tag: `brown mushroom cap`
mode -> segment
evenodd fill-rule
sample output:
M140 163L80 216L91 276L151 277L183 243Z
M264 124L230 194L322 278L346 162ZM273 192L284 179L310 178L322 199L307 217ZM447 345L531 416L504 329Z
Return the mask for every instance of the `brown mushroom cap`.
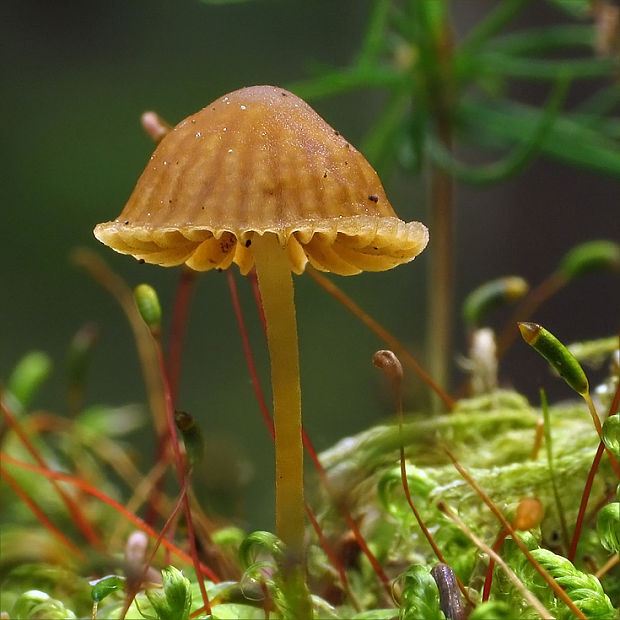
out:
M315 268L348 276L364 270L382 271L411 260L428 244L428 230L419 222L404 223L395 215L377 175L365 158L300 98L278 87L256 86L229 93L177 125L158 145L119 218L96 226L94 233L98 240L117 251L151 263L169 266L185 263L197 271L228 267L234 261L245 274L252 268L251 238L255 234L276 233L281 245L287 247L293 272L302 273L308 260Z

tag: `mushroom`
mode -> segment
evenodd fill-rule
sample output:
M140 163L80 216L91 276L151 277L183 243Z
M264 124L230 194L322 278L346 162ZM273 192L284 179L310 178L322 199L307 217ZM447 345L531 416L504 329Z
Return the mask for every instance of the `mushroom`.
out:
M419 222L404 223L395 215L377 175L365 158L301 99L286 90L267 85L240 89L220 98L176 126L157 147L118 219L95 226L96 238L118 252L131 255L141 261L166 266L185 264L197 271L228 268L234 261L244 276L255 266L266 320L274 409L276 468L276 532L294 556L302 557L304 520L301 413L298 350L292 273L301 274L308 262L317 269L343 275L385 270L412 260L428 243L428 230Z

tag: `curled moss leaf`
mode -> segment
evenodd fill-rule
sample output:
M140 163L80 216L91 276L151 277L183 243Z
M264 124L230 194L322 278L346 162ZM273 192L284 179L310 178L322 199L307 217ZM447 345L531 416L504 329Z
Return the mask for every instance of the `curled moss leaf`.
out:
M402 589L401 603L399 613L399 620L415 620L421 618L428 620L445 620L445 614L440 610L439 592L435 581L426 568L420 564L409 568L399 579Z
M616 458L620 458L620 415L612 415L606 419L603 425L603 440L605 444L610 451Z
M385 473L379 481L377 489L378 499L387 511L396 516L401 515L403 511L410 512L410 508L407 505L404 499L403 486L400 465ZM437 485L435 481L423 470L408 464L406 467L406 475L411 495L426 498Z
M246 569L256 563L260 557L267 555L277 561L283 557L284 553L284 545L280 539L272 533L265 531L256 531L245 538L241 544L239 550L239 555L242 566Z
M515 618L515 611L512 606L505 602L499 601L486 601L476 606L469 616L467 620L511 620Z
M576 569L569 560L546 549L539 548L532 550L532 555L547 571L566 592L580 610L590 619L611 619L616 618L616 613L609 598L605 593L598 579L593 575L584 573Z
M158 620L188 620L192 599L189 580L177 569L172 566L162 569L163 590L147 590L146 595L157 615Z
M597 531L603 547L610 552L620 552L620 502L614 502L606 505L599 511L597 521Z
M62 602L51 597L47 593L37 590L31 590L22 594L15 603L9 617L15 620L68 620L77 618L74 612L67 608Z

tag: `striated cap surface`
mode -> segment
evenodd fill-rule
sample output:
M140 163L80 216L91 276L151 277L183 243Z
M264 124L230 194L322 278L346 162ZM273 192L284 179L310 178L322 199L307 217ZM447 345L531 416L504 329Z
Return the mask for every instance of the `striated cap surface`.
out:
M253 267L251 245L252 235L275 234L288 251L293 272L301 273L308 261L318 269L348 276L364 270L381 271L409 261L423 250L428 240L428 230L419 222L404 223L395 215L377 175L365 158L301 99L284 89L268 86L254 86L227 94L177 125L158 145L119 218L96 226L94 233L98 240L117 251L151 263L169 266L185 263L197 271L228 267L234 261L245 274Z

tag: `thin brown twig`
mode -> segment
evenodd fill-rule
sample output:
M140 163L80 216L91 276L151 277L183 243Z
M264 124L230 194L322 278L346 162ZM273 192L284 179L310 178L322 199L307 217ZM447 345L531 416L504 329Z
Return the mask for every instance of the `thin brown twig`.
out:
M384 342L431 388L444 403L448 411L453 409L455 402L434 380L430 374L425 371L415 359L397 339L359 306L330 280L323 276L312 267L307 267L306 271L315 281L320 286L359 319Z
M442 501L437 504L438 509L457 525L462 532L471 539L475 545L489 556L496 564L502 568L509 579L521 593L524 598L533 609L539 614L541 618L553 618L552 614L548 611L536 596L530 592L514 572L497 552L477 537L465 523L451 510Z
M511 536L515 543L526 557L532 566L539 574L554 592L556 596L566 604L574 615L582 620L586 620L586 616L579 610L563 589L538 561L537 562L512 526L497 507L483 490L446 447L444 449L457 470L466 481L474 490L500 522L504 528Z

